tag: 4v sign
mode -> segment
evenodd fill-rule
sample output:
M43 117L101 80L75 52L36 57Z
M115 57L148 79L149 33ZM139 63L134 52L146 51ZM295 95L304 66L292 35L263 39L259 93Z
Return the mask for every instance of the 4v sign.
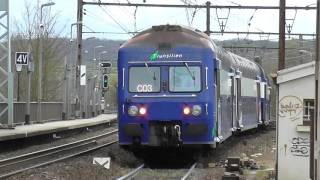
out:
M29 53L27 52L16 52L15 61L16 59L16 64L19 65L28 65L29 61Z

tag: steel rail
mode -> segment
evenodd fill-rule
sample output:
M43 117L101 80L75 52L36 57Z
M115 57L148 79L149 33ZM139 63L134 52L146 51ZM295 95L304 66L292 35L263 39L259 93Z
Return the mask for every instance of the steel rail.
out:
M96 141L89 141L91 142L86 142L78 145L69 147L64 149L59 149L56 151L51 151L47 153L42 154L37 156L31 156L28 158L15 161L11 161L7 163L3 164L0 165L0 169L1 168L9 166L20 163L27 161L36 159L47 156L54 154L55 154L65 151L71 150L76 148L80 148L80 147L89 145L90 144L96 143Z
M144 164L141 165L137 168L125 175L118 178L116 179L119 180L124 180L133 178L144 166Z
M127 174L116 179L119 180L128 180L132 178L138 174L140 170L142 170L144 166L144 164L141 165L137 168L132 171L131 171ZM195 168L197 164L198 163L194 163L188 170L186 174L180 179L182 180L186 180L191 174Z
M13 157L1 160L0 161L0 166L1 168L4 164L8 164L11 162L15 161L19 161L19 159L22 159L37 155L37 154L41 154L46 153L60 149L74 145L82 143L91 141L102 137L107 136L114 133L118 132L117 128L116 130L111 131L103 134L91 137L85 139L70 143L58 146L45 149L30 153L25 154L18 156Z
M113 134L118 131L117 129L103 134L88 138L71 143L42 150L35 152L22 155L2 160L1 161L0 168L6 167L23 162L31 160L38 159L42 157L49 157L49 155L56 154L60 152L79 148L87 146L97 142L97 139ZM117 140L113 140L113 141L105 143L101 145L98 145L89 149L85 150L65 156L51 161L49 161L42 163L36 164L32 166L7 173L4 174L0 174L0 179L6 178L13 175L32 169L60 161L73 157L86 153L108 146L117 142L119 141Z
M100 149L101 148L111 145L117 142L118 142L118 140L114 140L114 141L109 142L92 148L75 153L67 156L63 157L50 161L43 163L42 163L26 168L11 172L6 174L0 175L0 179L6 178L19 173L35 168L36 168L47 165L54 163L71 158L79 155L83 154Z
M197 164L198 163L194 163L190 168L186 174L180 179L182 180L186 180L191 174L195 168Z

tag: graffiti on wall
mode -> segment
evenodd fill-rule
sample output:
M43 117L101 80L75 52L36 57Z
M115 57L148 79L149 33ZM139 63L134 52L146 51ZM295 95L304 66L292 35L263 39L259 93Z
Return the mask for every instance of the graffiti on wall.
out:
M298 119L300 114L302 113L303 109L303 104L301 99L295 96L284 96L279 102L279 116L285 118L287 118L291 120L295 120Z
M309 138L298 137L294 137L293 139L292 137L290 151L293 156L296 156L309 157L309 155L310 143Z

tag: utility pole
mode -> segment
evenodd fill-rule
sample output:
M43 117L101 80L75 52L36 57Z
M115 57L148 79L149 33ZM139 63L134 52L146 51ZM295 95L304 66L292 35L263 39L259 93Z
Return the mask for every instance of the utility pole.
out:
M20 100L20 72L17 72L17 102L21 101Z
M25 124L30 124L30 106L31 90L31 74L33 70L33 58L32 54L31 39L31 35L29 35L28 49L29 55L29 62L27 70L28 81L27 84L27 92L26 109L25 120Z
M40 34L39 51L39 60L38 67L39 71L38 84L38 121L39 123L42 119L42 70L43 52L43 39L44 25L42 21L43 15L42 16L43 8L46 7L47 7L55 5L55 3L54 2L50 2L48 3L42 4L40 8L40 22L39 26L40 30Z
M210 35L210 31L211 33L210 28L210 3L211 5L210 1L207 1L206 4L206 32L205 32L209 37Z
M68 89L68 80L69 82L68 73L69 69L68 68L67 56L65 56L65 64L64 81L64 101L63 105L62 120L67 120L69 118L68 113L69 102Z
M280 0L279 20L279 55L278 70L281 70L285 68L285 21L286 1L284 0Z
M82 101L83 99L81 95L81 89L82 89L80 85L80 67L82 64L82 24L78 23L77 26L77 54L76 73L76 85L77 93L76 106L76 110L78 113L78 115L81 114L82 110ZM77 18L77 22L83 22L83 2L82 0L78 0L78 5Z
M69 50L70 48L69 56L69 60L70 60L68 64L69 64L70 72L68 80L68 87L71 91L69 95L70 95L72 101L70 102L68 102L69 115L67 115L67 117L72 118L76 118L76 114L77 108L73 108L72 109L71 104L75 106L76 106L77 100L78 99L77 97L76 78L77 69L76 60L76 56L74 52L76 48L75 47L73 42L74 42L72 34L73 30L73 26L77 25L79 23L83 23L81 22L75 22L77 23L72 23L70 27L70 37Z
M320 109L319 103L320 105L319 92L320 88L319 87L319 76L320 62L319 64L320 58L320 51L319 53L320 47L320 21L320 0L317 0L317 4L316 29L316 43L315 72L315 117L313 121L311 123L310 142L311 146L310 155L310 178L313 180L318 180L320 179L319 175L320 171L320 162L319 145L318 138L320 127L319 119L320 115Z
M279 5L279 44L278 59L279 57L278 64L278 71L279 71L285 68L285 21L286 5L286 1L284 0L280 0ZM277 112L279 108L279 86L276 82L276 78L275 80L276 88L276 108ZM277 146L278 147L280 146L278 146L279 128L278 130L279 124L279 117L277 114L276 119L277 126L276 124L277 129L276 132ZM278 148L277 148L276 158L277 163L276 164L276 179L278 179L278 152L279 152Z
M40 15L40 32L39 39L40 37L39 45L39 49L38 72L38 106L38 116L37 120L39 123L42 119L42 70L43 46L43 29L44 27L42 23L42 10L43 6L41 6Z

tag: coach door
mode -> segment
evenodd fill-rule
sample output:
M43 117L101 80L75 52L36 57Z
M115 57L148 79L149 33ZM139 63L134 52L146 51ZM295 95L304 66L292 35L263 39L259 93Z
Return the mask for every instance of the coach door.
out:
M265 82L261 82L260 85L260 119L259 119L260 121L258 122L262 123L260 124L265 123L265 115L266 111L265 113L266 109L265 107L266 99L266 84Z
M261 98L260 100L261 94L261 88L260 84L261 82L261 78L259 77L257 77L256 84L257 93L256 104L257 120L258 124L262 123L261 122Z
M236 93L236 114L237 122L236 124L238 128L243 128L242 119L242 109L241 92L241 82L242 72L238 71L237 70L235 78L236 88L235 87Z
M231 104L230 102L231 106L231 116L232 122L231 120L232 126L232 131L234 131L238 128L236 128L237 115L237 92L236 94L237 85L236 83L234 70L233 71L233 68L229 74L231 87L230 85L231 91Z
M220 76L221 60L217 59L216 60L217 64L216 62L215 74L216 94L215 93L216 110L216 119L215 123L217 134L215 135L219 137L222 136L222 117L221 106L220 89ZM207 75L207 70L208 68L206 66L206 73Z

